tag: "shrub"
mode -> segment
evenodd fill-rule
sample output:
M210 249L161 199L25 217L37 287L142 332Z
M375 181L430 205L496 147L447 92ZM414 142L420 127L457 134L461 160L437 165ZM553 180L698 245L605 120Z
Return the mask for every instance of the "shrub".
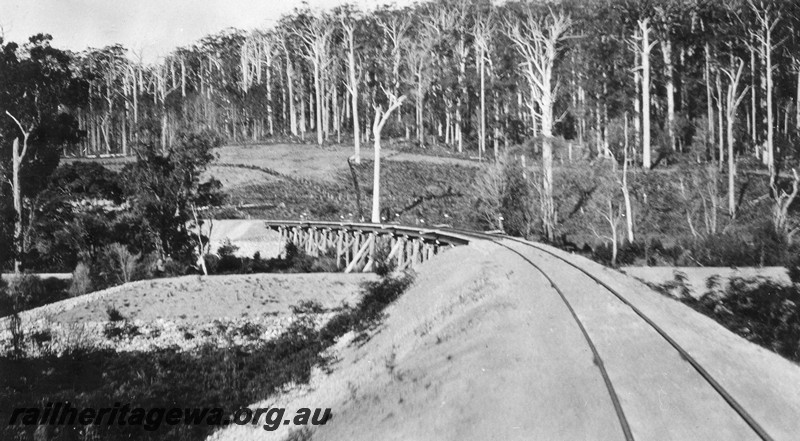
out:
M750 235L731 233L721 233L693 241L686 245L694 260L701 265L708 266L750 266L783 265L789 262L794 250L785 238L778 235L769 223L764 223L755 228Z
M233 244L230 239L226 238L223 243L219 246L217 250L217 254L221 257L229 256L233 256L239 249L239 247Z
M373 270L379 277L384 277L394 271L397 265L395 260L388 258L391 251L389 243L386 243L382 246L376 247L374 258Z
M216 265L216 272L223 274L232 273L240 273L242 266L242 259L231 254L221 254L218 261Z
M393 302L410 286L413 281L413 276L409 273L405 273L396 277L385 277L378 281L371 282L367 282L365 286L365 294L357 306L358 314L358 318L356 325L356 330L365 330L375 325L382 317L382 312L387 306Z
M345 310L331 318L319 331L319 338L326 346L334 343L336 339L353 329L354 321L353 323L354 315L353 310L349 309L345 309Z
M83 262L79 262L72 274L72 279L69 291L71 296L77 296L86 294L92 291L91 271L89 266Z
M311 300L304 300L295 305L290 306L290 308L294 314L318 314L323 313L326 311L319 302Z
M791 281L796 284L800 282L800 252L792 256L787 265L788 274Z
M205 254L204 257L206 268L209 274L214 274L218 272L218 267L220 259L217 255L213 254Z
M386 276L377 281L367 282L363 288L364 295L358 304L353 308L347 308L328 321L319 332L319 338L325 344L331 344L339 337L352 330L359 332L364 336L364 332L377 326L383 318L383 310L398 298L413 282L414 278L412 273L404 273L395 277Z
M772 350L793 361L800 361L800 292L797 285L787 286L763 279L747 279L735 278L730 280L727 290L721 295L713 291L709 292L696 301L686 300L694 308L715 319L727 328L745 338Z
M326 201L320 205L316 205L311 208L311 212L315 218L325 219L330 218L334 218L339 215L340 209L338 205L330 201Z
M152 252L145 255L139 258L134 271L133 280L145 280L154 278L157 268L158 257L156 253Z
M164 263L163 277L174 277L186 275L190 266L185 263L168 257Z
M125 338L131 338L141 334L137 325L130 324L126 319L120 323L118 322L110 322L105 325L103 332L104 336L109 339L118 340Z
M122 283L128 283L133 279L136 268L137 262L141 256L140 254L132 254L127 247L119 243L113 243L108 246L108 255L113 258L113 262L116 266L117 273L119 278Z
M116 322L124 320L125 318L116 308L112 306L108 306L106 310L108 318L110 322Z

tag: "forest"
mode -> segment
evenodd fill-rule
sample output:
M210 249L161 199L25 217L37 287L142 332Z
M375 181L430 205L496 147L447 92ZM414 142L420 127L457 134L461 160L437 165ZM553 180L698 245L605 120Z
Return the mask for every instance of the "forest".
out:
M376 222L500 232L554 245L613 267L662 266L672 269L676 280L650 287L720 322L726 328L795 362L800 360L800 222L796 203L800 182L800 2L792 0L435 0L406 7L386 6L366 11L349 4L324 11L302 6L263 29L226 29L151 61L119 44L77 51L58 49L58 35L39 33L22 42L0 41L0 273L17 273L0 278L0 317L7 316L7 350L0 360L0 401L16 404L68 400L87 406L129 401L154 407L169 403L201 403L232 408L261 400L289 384L306 384L318 365L326 369L327 351L343 334L378 326L386 309L414 280L382 263L390 250L370 250L381 278L365 284L358 305L338 308L323 328L302 317L269 341L183 352L177 345L151 351L126 352L75 345L62 354L25 353L52 338L48 330L25 334L19 312L133 281L146 280L152 293L158 277L338 271L336 260L324 251L316 258L288 243L282 256L242 255L231 241L211 250L212 219L272 219ZM792 283L734 278L724 287L718 276L708 277L705 294L693 298L680 267L785 267ZM204 439L215 427L178 426L157 434L131 426L107 426L85 434L105 439ZM144 333L112 304L104 304L107 317L100 332L112 343ZM236 326L213 322L219 335L260 335L263 329L248 323L256 308ZM259 175L257 182L225 188L218 173ZM301 167L326 169L305 174L277 163L293 155ZM50 429L34 439L63 439L74 429ZM6 426L0 432L22 440L34 429ZM247 303L226 287L212 295ZM377 159L384 148L411 160ZM176 304L189 289L176 277ZM202 338L181 327L181 342ZM246 295L269 294L260 283ZM50 278L46 273L71 273L71 278ZM394 346L385 368L394 370Z
M186 149L188 136L207 135L186 171L185 192L175 195L176 200L194 195L191 203L179 203L180 221L170 223L184 234L192 209L216 184L196 182L211 145L293 140L301 143L354 145L354 163L360 164L360 149L379 145L381 134L419 152L484 160L490 163L469 188L472 217L456 223L563 242L568 234L590 232L612 248L614 264L620 247L652 235L669 235L677 222L682 225L679 235L703 240L721 233L738 234L742 225L750 236L766 222L772 239L790 246L798 224L791 206L799 189L795 170L800 122L800 6L789 0L712 1L708 0L610 0L494 3L480 0L449 0L362 11L348 4L325 12L301 7L264 30L227 29L146 64L138 54L118 44L75 53L54 48L57 38L42 33L21 44L2 42L0 134L3 146L2 224L5 260L28 252L52 177L61 158L126 156L140 158L170 158L169 152ZM127 187L113 190L129 196L137 193L137 181L153 176L152 168L125 176ZM133 248L168 254L169 233L156 243ZM133 202L118 195L92 196L104 199ZM156 230L153 219L142 231Z

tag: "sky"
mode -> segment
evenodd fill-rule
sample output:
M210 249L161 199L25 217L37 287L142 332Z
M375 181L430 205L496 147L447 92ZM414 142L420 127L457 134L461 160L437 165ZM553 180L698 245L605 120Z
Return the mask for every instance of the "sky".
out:
M48 33L53 35L53 47L78 51L91 47L101 47L119 42L143 57L144 61L151 62L168 53L174 48L190 44L209 34L231 27L245 29L268 28L282 15L303 4L296 0L54 0L0 0L0 25L6 41L25 42L28 37L37 33ZM408 4L409 0L306 0L312 9L329 8L346 3L356 3L363 9L369 9L385 3Z

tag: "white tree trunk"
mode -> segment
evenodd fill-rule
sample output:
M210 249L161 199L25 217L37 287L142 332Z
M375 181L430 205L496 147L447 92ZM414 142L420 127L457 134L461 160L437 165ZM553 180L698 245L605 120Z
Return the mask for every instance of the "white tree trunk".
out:
M710 47L707 42L704 49L705 55L704 75L706 84L707 112L708 140L708 144L713 145L715 137L714 110L713 109L713 95L711 81L710 58Z
M486 116L485 93L485 54L483 49L480 50L480 60L479 64L480 68L480 123L479 146L479 154L482 158L485 153L486 144Z
M19 274L21 269L21 261L20 261L22 238L22 221L23 217L20 174L21 164L23 157L20 153L19 146L19 139L14 137L12 148L12 180L13 202L15 214L14 233L14 248L15 252L14 265L14 270L15 274Z
M14 248L15 252L14 265L14 270L15 274L19 274L21 270L21 262L20 258L23 252L22 229L23 210L21 184L20 173L22 164L27 152L29 136L33 126L26 131L18 120L6 110L6 115L13 119L23 136L23 143L21 151L19 145L19 138L15 137L12 144L12 182L13 204L15 213L14 234Z
M293 85L293 70L288 50L284 52L287 58L286 63L286 78L288 97L290 131L293 136L298 136L297 118L295 106L294 90Z
M652 164L651 155L650 113L650 52L652 48L649 38L649 20L646 19L638 21L641 31L642 53L641 51L642 63L642 126L643 133L642 136L642 147L643 167L649 170Z
M672 149L675 150L676 146L674 129L675 123L675 97L674 74L674 66L672 60L672 42L666 37L661 43L665 72L665 82L667 102L667 124L669 141Z
M371 218L371 223L380 223L380 161L381 133L384 126L393 111L401 106L405 99L404 95L398 98L396 95L389 93L390 102L388 108L384 113L380 106L375 106L375 116L373 124L374 165L373 186L373 194Z
M767 116L767 144L768 166L770 177L770 185L773 186L775 182L775 161L774 138L773 92L773 69L772 56L771 29L766 32L764 49L766 53L766 64L765 68L766 78L766 94Z
M323 145L323 122L322 120L323 116L322 89L321 67L319 58L315 58L313 62L314 68L315 94L316 114L315 125L317 136L317 141L318 145Z
M350 90L352 101L352 115L353 125L354 147L354 160L356 164L360 164L360 134L358 106L358 83L356 77L356 71L354 51L353 31L351 27L347 34L348 42L348 62L349 68Z

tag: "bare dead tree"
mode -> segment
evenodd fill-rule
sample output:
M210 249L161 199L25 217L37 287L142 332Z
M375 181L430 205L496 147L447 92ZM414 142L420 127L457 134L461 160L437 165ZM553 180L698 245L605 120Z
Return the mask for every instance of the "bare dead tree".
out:
M476 209L480 217L493 229L503 231L502 204L507 185L504 171L507 164L507 158L501 157L494 162L486 166L481 173L477 175L472 187L472 191L476 200Z
M650 122L651 115L650 108L650 90L651 86L650 75L650 56L653 48L657 43L657 41L650 41L650 34L651 28L649 18L638 19L638 32L635 37L641 45L640 50L641 72L642 90L642 156L644 169L648 169L652 166L651 151L651 145Z
M590 228L595 236L605 242L610 242L612 247L612 252L611 265L616 266L618 254L619 242L619 223L623 215L622 210L614 206L613 201L611 196L608 197L606 210L598 210L598 212L608 224L609 228L609 234L600 234L592 225Z
M543 173L542 192L542 216L545 236L551 241L555 239L555 207L553 199L553 159L552 130L554 122L553 112L558 86L553 73L554 66L559 54L559 47L566 37L571 24L569 17L560 13L556 14L552 12L542 19L532 9L527 8L520 19L506 21L506 32L523 60L521 66L530 88L530 109L538 105L539 112L534 114L541 122L543 139L542 152L542 169Z
M748 0L748 4L756 16L759 28L750 32L757 45L756 49L763 61L763 73L766 82L765 86L767 121L767 150L764 158L769 171L770 179L770 187L774 186L776 178L774 143L773 86L773 73L777 66L774 64L772 54L779 44L774 41L774 32L780 20L780 16L772 10L771 3L753 0Z
M176 84L170 85L169 78L169 61L165 59L163 62L153 67L152 71L154 91L154 100L158 103L161 110L161 145L162 151L166 151L168 146L168 119L166 102L169 95L178 89L179 85Z
M374 105L375 114L372 129L374 137L373 146L374 144L374 163L372 211L371 216L371 222L380 224L380 161L381 133L384 126L393 111L399 108L403 103L406 97L402 96L399 97L390 91L383 90L389 100L388 106L385 111L381 105Z
M403 49L408 43L409 38L407 34L411 25L410 16L394 14L387 19L378 21L379 26L381 27L386 38L390 45L389 47L392 63L392 93L399 96L400 94L400 72L402 64L402 55ZM396 117L399 123L401 120L401 116L399 111Z
M274 135L274 124L272 100L271 75L272 62L275 51L275 41L272 35L257 31L253 31L246 37L241 50L240 58L242 79L241 86L243 92L247 93L251 87L257 84L263 84L266 88L267 98L266 102L267 112L267 119L270 135ZM256 139L257 133L254 126L253 133L253 138Z
M620 185L622 191L624 203L626 224L627 237L628 243L633 243L635 238L634 235L634 220L628 180L628 169L630 160L629 155L628 126L628 116L626 111L625 115L624 128L624 143L623 170Z
M480 79L480 112L479 135L479 155L481 158L485 155L486 145L486 110L485 95L486 89L485 82L486 64L488 60L489 52L489 46L494 30L494 23L491 15L482 15L476 18L472 33L473 33L476 56L476 61ZM497 152L495 151L495 159L497 159Z
M728 145L728 207L731 218L734 218L736 213L735 198L735 179L736 173L734 149L734 132L733 128L735 121L738 107L746 95L749 87L747 85L740 93L738 90L744 66L744 61L738 58L738 67L734 68L733 66L721 69L721 71L728 79L728 85L726 99L727 141Z
M793 237L800 228L796 225L791 225L788 214L788 210L795 199L800 189L800 177L795 169L792 169L793 180L791 193L777 188L777 184L772 184L772 191L774 195L773 216L774 226L777 233L786 235L788 241L791 243Z
M347 20L343 17L341 22L344 32L348 63L348 78L347 89L351 96L354 144L354 155L353 159L356 164L360 164L360 133L358 103L358 80L356 75L355 44L354 36L355 32L355 24L352 20Z
M298 136L298 125L294 93L294 70L288 41L289 35L282 31L278 36L278 41L283 52L286 63L286 68L285 72L286 78L285 83L286 83L288 98L287 96L288 106L290 133L294 136Z
M316 112L316 120L317 144L323 145L323 102L324 72L325 66L329 61L329 48L333 30L333 27L329 25L325 19L321 17L313 17L307 26L296 32L303 44L304 53L304 57L312 63L314 73Z

